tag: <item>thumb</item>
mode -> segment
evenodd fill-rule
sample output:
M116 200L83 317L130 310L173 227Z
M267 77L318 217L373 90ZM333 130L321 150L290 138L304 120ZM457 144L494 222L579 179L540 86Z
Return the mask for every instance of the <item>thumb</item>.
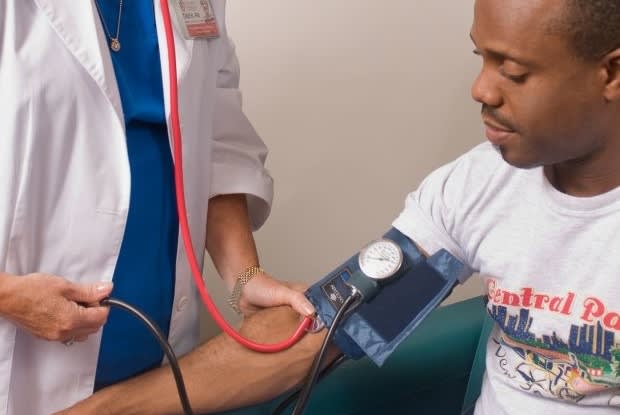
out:
M315 312L315 308L302 292L285 286L282 286L281 294L284 298L282 302L290 304L293 309L302 315L307 316L312 316Z
M110 282L102 282L104 281L93 284L72 284L67 294L67 299L80 303L92 304L96 303L109 296L114 285Z

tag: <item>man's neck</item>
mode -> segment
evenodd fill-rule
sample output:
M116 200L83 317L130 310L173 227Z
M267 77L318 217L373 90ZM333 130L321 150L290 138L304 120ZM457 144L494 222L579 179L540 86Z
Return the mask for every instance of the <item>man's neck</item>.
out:
M566 194L577 197L591 197L608 192L620 186L620 151L605 150L592 155L586 158L568 161L548 166L545 167L545 173L551 184L560 191Z

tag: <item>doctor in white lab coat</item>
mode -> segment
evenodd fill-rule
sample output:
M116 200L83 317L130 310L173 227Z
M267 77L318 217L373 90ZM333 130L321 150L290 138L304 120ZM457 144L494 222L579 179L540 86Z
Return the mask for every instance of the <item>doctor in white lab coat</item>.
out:
M126 224L131 192L123 109L110 56L109 42L92 0L0 0L0 227L0 415L44 415L64 408L92 394L103 323L108 315L107 307L82 307L77 303L96 303L108 294ZM219 30L218 39L186 40L177 24L175 28L187 209L195 249L201 262L206 247L230 289L237 275L247 266L258 261L250 230L260 227L269 215L273 181L263 166L267 150L241 111L237 61L225 29L225 0L211 0ZM197 344L199 303L182 246L178 244L173 305L168 338L178 354L186 353ZM241 304L246 312L256 307L288 303L304 315L313 311L303 296L261 272L244 287ZM154 0L154 14L160 54L166 119L170 122L167 53L160 1Z

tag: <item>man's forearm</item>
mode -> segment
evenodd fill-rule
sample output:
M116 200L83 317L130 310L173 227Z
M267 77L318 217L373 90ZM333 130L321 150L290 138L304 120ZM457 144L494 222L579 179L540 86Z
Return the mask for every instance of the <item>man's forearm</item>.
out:
M235 276L249 266L258 265L258 257L247 208L246 196L242 194L233 194L216 196L209 201L207 224L206 246L216 268L230 290L235 282Z
M215 412L248 405L272 398L297 384L305 377L325 335L324 333L316 335L308 335L291 349L275 354L261 354L247 350L225 335L221 335L201 346L183 358L180 363L191 404L196 413ZM133 379L102 390L74 408L69 414L126 415L162 415L181 414L182 410L170 368L163 367ZM241 330L243 334L257 341L268 343L279 341L289 336L299 324L299 316L286 306L260 311L245 321ZM330 351L327 362L335 357L337 351L334 347Z

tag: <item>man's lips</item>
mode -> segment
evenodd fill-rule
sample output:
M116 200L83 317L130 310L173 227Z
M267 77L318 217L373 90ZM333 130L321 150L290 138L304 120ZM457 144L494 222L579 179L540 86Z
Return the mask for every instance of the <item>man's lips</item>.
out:
M500 145L506 142L515 131L510 128L483 118L483 121L486 127L486 136L489 141L495 145Z

